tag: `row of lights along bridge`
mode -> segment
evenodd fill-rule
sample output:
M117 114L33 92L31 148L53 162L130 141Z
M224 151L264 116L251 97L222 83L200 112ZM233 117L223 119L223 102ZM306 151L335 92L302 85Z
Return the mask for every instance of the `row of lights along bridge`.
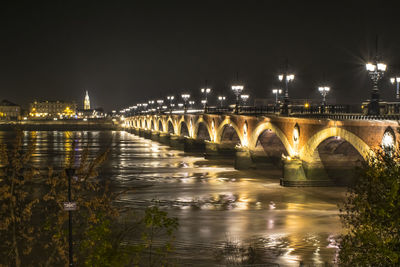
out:
M162 99L149 101L144 103L140 103L120 111L121 115L127 116L136 114L157 113L169 112L172 113L205 112L212 110L228 111L230 108L225 106L226 96L222 95L217 96L219 107L210 108L208 105L209 95L213 90L208 87L204 87L200 91L204 97L201 101L203 110L194 109L195 101L191 99L191 95L187 93L181 94L182 102L176 103L177 98L173 95L167 96L166 101ZM373 83L373 87L370 100L366 101L367 115L380 115L382 108L380 104L378 82L382 79L387 68L387 65L379 61L375 57L374 63L366 63L366 69ZM275 103L270 110L271 112L287 115L291 112L290 107L289 86L294 80L296 75L286 72L277 76L279 80L283 84L283 89L272 89L272 93L275 97ZM249 94L243 94L244 86L238 83L231 86L236 101L232 112L238 114L241 108L246 105L249 98ZM326 85L317 87L322 97L321 105L317 109L322 113L328 112L326 109L327 104L326 97L330 91L330 87ZM395 86L396 94L396 99L400 101L400 94L399 89L400 81L400 77L391 77L390 82ZM305 108L308 108L307 103Z

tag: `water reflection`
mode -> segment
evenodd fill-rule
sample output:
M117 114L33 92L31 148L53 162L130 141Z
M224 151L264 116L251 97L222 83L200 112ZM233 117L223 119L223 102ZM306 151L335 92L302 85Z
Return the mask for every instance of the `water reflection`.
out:
M344 195L344 188L281 188L277 179L268 178L268 173L246 172L235 171L230 165L205 160L202 156L190 156L180 151L173 150L166 146L123 132L83 132L25 132L24 145L36 135L37 149L33 162L39 166L56 165L61 167L66 162L73 140L77 141L76 151L79 155L84 147L90 147L90 158L106 147L111 147L110 155L103 168L102 177L111 180L116 188L121 188L128 191L120 197L119 202L128 207L143 209L157 201L162 208L168 211L170 215L178 217L180 225L176 239L177 255L183 265L201 263L206 266L218 264L215 249L226 247L227 241L234 240L240 246L254 245L263 261L279 264L283 266L298 266L301 261L307 264L321 264L333 261L337 248L334 237L341 231L336 204ZM0 132L0 142L10 140L11 136L5 132Z

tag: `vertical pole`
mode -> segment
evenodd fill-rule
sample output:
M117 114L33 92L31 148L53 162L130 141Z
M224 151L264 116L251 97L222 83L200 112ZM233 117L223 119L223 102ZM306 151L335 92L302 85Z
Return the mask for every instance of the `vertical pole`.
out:
M397 86L396 95L396 99L399 99L400 98L399 85L400 81L397 81L396 80ZM397 78L395 79L397 80Z
M72 267L73 265L73 248L72 229L72 211L70 210L68 211L69 215L69 224L68 222L69 230L69 266ZM68 178L68 202L71 202L71 176L73 175L74 169L70 168L66 170L66 171Z

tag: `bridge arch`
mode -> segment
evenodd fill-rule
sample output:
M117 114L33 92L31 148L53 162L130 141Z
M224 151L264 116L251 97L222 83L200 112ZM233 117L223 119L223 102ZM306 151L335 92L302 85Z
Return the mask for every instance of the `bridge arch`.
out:
M151 127L150 128L151 130L155 130L155 127L154 120L150 118L150 123Z
M336 127L331 127L320 131L313 135L303 147L300 151L299 156L303 161L310 162L314 161L315 157L315 153L318 146L324 141L329 138L334 137L338 137L343 139L352 145L358 152L365 161L372 152L371 148L360 138L354 134L342 128Z
M159 118L158 121L158 131L163 132L164 132L164 127L163 122L161 118Z
M194 133L193 137L196 139L204 140L213 141L211 136L212 136L210 129L208 125L203 119L199 119L196 124L194 128Z
M225 119L219 126L217 132L217 138L216 143L222 143L224 139L224 134L225 136L228 130L229 132L227 133L231 133L233 137L233 139L236 134L238 143L243 144L243 136L242 131L240 131L238 127L235 123L228 119Z
M175 128L173 124L172 119L169 119L167 122L167 132L170 134L174 134L176 133Z
M181 121L179 125L179 135L182 136L190 136L189 128L188 127L186 122L185 121Z
M295 155L294 151L287 138L285 134L277 126L272 123L268 122L261 122L261 123L257 125L249 138L249 149L254 150L255 150L259 141L260 137L269 133L265 133L268 131L272 132L273 136L270 137L274 138L277 137L280 141L284 147L284 148L289 156L293 156Z

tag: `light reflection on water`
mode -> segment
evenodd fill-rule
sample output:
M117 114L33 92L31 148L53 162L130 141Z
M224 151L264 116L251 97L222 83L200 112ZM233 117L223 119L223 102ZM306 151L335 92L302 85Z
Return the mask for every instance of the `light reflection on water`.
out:
M336 203L343 198L345 188L286 188L279 186L279 178L267 178L276 176L268 173L235 171L230 165L223 165L219 162L205 160L203 157L184 153L145 139L123 132L54 132L31 132L24 135L25 145L35 137L37 146L33 161L38 166L54 165L61 166L66 161L73 139L78 141L77 149L78 155L84 147L89 146L92 156L107 146L111 147L110 155L103 169L102 176L113 181L116 187L130 190L122 196L119 201L128 207L143 209L157 201L162 208L168 211L170 215L178 217L180 225L176 238L177 255L181 258L181 262L196 265L215 265L215 248L220 247L229 240L234 240L241 244L255 243L260 248L266 261L286 266L298 266L300 262L317 265L327 262L331 263L336 251L335 236L341 231ZM13 136L8 132L0 132L0 142L6 142Z

